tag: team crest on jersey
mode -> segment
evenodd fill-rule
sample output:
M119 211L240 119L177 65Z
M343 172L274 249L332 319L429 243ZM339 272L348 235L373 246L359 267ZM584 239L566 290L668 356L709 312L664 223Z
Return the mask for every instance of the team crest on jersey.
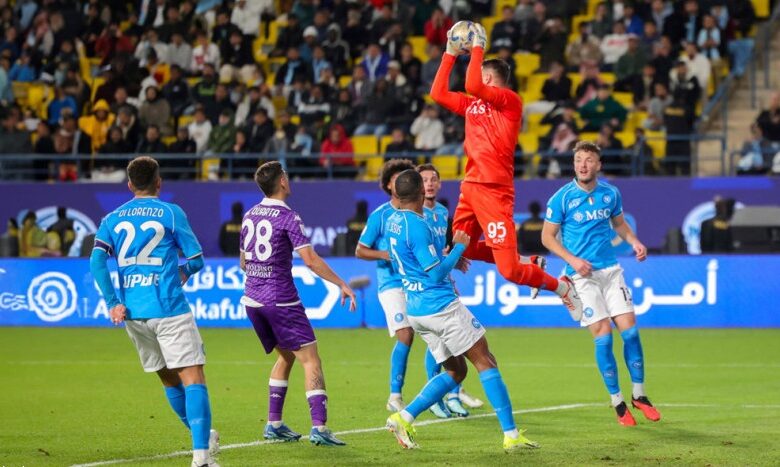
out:
M547 209L546 215L548 219L551 219L553 215L553 211L552 210L549 206Z
M476 329L482 328L480 327L482 326L481 324L476 318L472 318L472 326Z
M602 201L607 204L611 202L612 199L610 195L606 194L602 197Z
M578 207L581 203L581 199L579 198L578 198L570 201L567 206L569 210L570 209L574 209Z
M575 221L579 223L583 221L584 217L583 213L578 211L574 213L573 218Z

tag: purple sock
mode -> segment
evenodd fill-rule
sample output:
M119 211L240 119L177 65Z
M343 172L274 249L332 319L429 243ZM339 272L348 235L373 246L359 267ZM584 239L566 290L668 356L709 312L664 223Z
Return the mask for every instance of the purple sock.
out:
M308 391L306 393L307 399L309 403L312 422L312 426L322 426L326 425L327 419L327 396L325 390L321 389Z
M269 379L269 407L268 422L277 422L282 420L283 407L287 390L288 382L284 380Z

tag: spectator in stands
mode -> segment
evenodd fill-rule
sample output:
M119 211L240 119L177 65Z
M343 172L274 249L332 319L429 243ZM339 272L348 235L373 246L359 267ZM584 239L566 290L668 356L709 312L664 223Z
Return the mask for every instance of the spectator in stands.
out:
M206 32L201 31L197 33L196 41L196 45L192 52L192 58L189 68L190 74L199 75L203 73L205 65L208 64L215 68L219 65L221 57L219 47L215 44L210 42Z
M361 200L356 203L356 213L347 221L346 244L346 252L353 252L357 246L360 237L367 224L368 214L368 204L366 200Z
M211 122L206 117L205 109L201 106L197 106L193 114L194 119L188 127L189 136L196 142L196 152L201 153L205 152L212 128Z
M646 110L650 100L655 94L655 84L659 82L665 82L656 75L655 67L650 63L646 63L642 69L641 76L634 80L634 81L631 91L633 95L633 100L636 110Z
M236 129L233 124L233 112L229 109L225 109L221 111L218 120L218 124L214 127L210 133L206 148L206 154L216 154L214 155L229 153L232 149L235 142ZM227 161L221 161L224 163Z
M549 77L545 80L541 90L542 96L541 101L531 102L524 106L524 113L529 114L546 114L553 110L558 105L571 99L571 89L572 85L571 81L566 74L564 66L558 62L553 62L550 67Z
M231 100L227 84L222 83L216 84L213 103L206 102L205 108L207 116L213 124L216 124L219 118L220 111L227 109L231 111L231 115L235 113L236 107Z
M693 111L685 100L682 94L674 94L672 103L666 107L664 115L664 124L667 136L665 158L666 173L669 175L690 175L691 140L686 138L691 134L693 127Z
M273 135L266 144L264 151L267 154L271 157L284 158L290 150L291 143L286 136L285 132L280 128L275 131Z
M8 74L10 69L10 60L6 57L0 56L0 104L13 102L13 98L11 81Z
M231 206L231 218L220 226L218 243L221 251L225 256L234 257L238 257L240 250L240 235L242 228L242 223L244 212L244 205L240 202L234 202Z
M721 58L721 51L724 45L721 39L721 32L717 25L714 17L709 14L705 14L702 20L702 27L699 32L696 43L701 51L703 56L710 60L715 70L718 65Z
M725 0L726 15L728 16L728 21L735 32L739 32L743 38L748 36L755 22L756 16L753 4L750 0ZM724 26L720 26L722 30L726 30Z
M162 96L169 104L171 113L176 121L178 127L178 117L183 114L185 110L190 104L190 89L183 72L182 68L177 65L170 66L170 80L162 87Z
M541 57L540 64L540 70L545 71L549 70L550 66L553 62L563 62L565 59L565 51L568 38L562 21L558 18L551 18L544 23L541 31L534 45L534 51L538 53Z
M309 26L304 30L303 35L303 43L300 45L299 50L300 56L303 61L310 65L312 60L313 49L318 43L317 37L318 35L316 28L313 26Z
M630 162L630 156L622 152L624 148L622 142L616 138L614 127L608 123L604 123L600 129L596 141L603 151L602 157L603 167L603 172L608 175L630 175L631 171Z
M597 4L594 16L594 18L591 23L591 33L601 40L602 39L613 31L613 21L611 13L606 2L602 1Z
M622 128L627 116L627 111L621 104L616 101L612 95L610 86L606 84L602 84L599 88L597 96L589 102L580 108L579 112L581 117L585 123L583 131L599 131L603 124L607 123L616 129Z
M287 60L277 71L274 84L285 93L289 91L290 88L296 80L307 81L312 75L309 65L301 58L298 48L292 47L288 49L286 54Z
M344 127L346 134L352 134L352 133L357 125L357 115L353 105L351 96L348 89L340 89L337 93L336 99L333 105L331 106L330 121L338 122Z
M138 146L135 150L135 153L140 154L162 154L168 152L168 148L161 140L161 131L157 124L152 123L147 126L144 138L139 142Z
M312 70L312 75L311 79L313 83L320 83L322 78L323 71L326 69L332 69L332 66L326 57L323 47L319 45L315 45L312 52L311 66Z
M693 115L695 111L696 105L702 93L697 77L689 72L687 62L683 60L679 60L676 65L670 76L670 91L674 100L678 100L685 103L688 114Z
M433 45L444 46L447 42L447 31L453 26L453 20L445 14L442 8L435 7L429 19L424 26L424 34L428 43Z
M584 105L597 96L599 87L604 84L599 74L599 68L595 65L584 64L581 69L581 83L576 87L575 94L576 103L580 107Z
M649 63L652 64L656 71L656 75L660 81L668 82L669 77L677 59L675 59L671 54L672 46L667 36L663 36L653 50L653 56Z
M162 161L163 166L178 169L179 179L195 179L195 158L187 155L192 153L193 157L197 151L197 146L194 140L189 135L188 127L183 126L178 128L175 142L168 147L168 153L182 156L176 159Z
M34 82L37 78L37 74L35 69L31 62L31 55L26 51L22 52L17 60L11 68L8 74L8 78L10 81L21 82Z
M344 28L342 36L345 42L349 43L350 49L350 55L353 60L363 55L369 36L368 31L364 25L365 23L362 21L360 11L356 9L349 9L347 16L347 22Z
M662 37L654 22L649 21L644 24L644 31L640 38L640 46L648 57L652 57L654 49L660 41Z
M127 107L135 114L137 113L137 109L138 99L131 99L128 94L127 87L119 85L121 86L116 87L114 92L113 99L110 103L110 111L115 114L118 113L118 110L123 107Z
M711 71L711 65L708 59L698 51L698 46L694 43L685 43L685 53L681 55L680 59L686 63L688 72L697 78L698 83L702 90L706 91L710 81ZM706 97L706 93L704 91L702 97Z
M625 31L625 24L619 21L613 23L612 33L605 36L602 40L600 46L604 59L604 70L610 71L620 57L626 53L628 49L628 36Z
M0 52L10 51L10 55L7 55L11 63L15 62L21 53L21 49L19 46L18 35L18 31L16 27L12 26L5 29L3 41L0 44Z
M388 129L388 122L392 120L392 117L397 115L398 104L388 92L388 83L384 80L377 80L374 85L374 91L365 100L362 110L361 124L355 130L355 135L366 135L373 134L380 137L386 134Z
M109 129L107 141L100 147L99 152L101 154L113 155L114 154L126 154L133 153L136 148L123 138L123 133L121 128L117 126L113 126ZM103 159L98 159L93 167L101 169L110 167L113 169L117 165L116 161Z
M0 108L0 154L25 154L31 152L32 146L29 133L25 130L19 128L20 113L18 108L13 108L7 109ZM0 161L4 170L13 167L24 168L22 162L10 163ZM0 170L0 178L2 175L2 170Z
M634 144L627 148L631 152L632 157L636 157L639 163L638 167L644 166L643 171L643 175L657 175L659 172L656 168L658 164L655 158L653 150L648 143L646 139L645 130L638 126L634 131L635 140Z
M324 167L334 166L343 169L349 168L349 169L336 171L334 175L339 175L354 176L354 160L352 156L354 152L352 143L346 134L342 126L336 123L330 127L327 138L322 144L321 150L320 165Z
M427 50L428 60L422 65L421 72L421 83L418 92L425 94L429 93L434 79L441 62L442 54L442 47L434 45L428 45Z
M701 223L700 237L701 253L727 253L733 251L734 247L732 233L730 226L731 218L733 214L733 200L716 197L715 202L715 216Z
M541 241L541 232L544 224L544 220L541 216L541 204L537 201L532 201L528 207L530 217L519 225L517 232L517 240L518 252L533 254L547 254L548 250L544 246Z
M115 125L122 131L122 138L133 151L137 146L141 137L141 128L136 117L131 109L127 106L123 106L118 109Z
M267 111L263 107L258 107L255 111L252 117L252 121L243 129L247 137L248 147L252 152L263 152L268 141L272 136L274 132L274 127L273 122L269 119Z
M577 71L582 63L599 64L603 58L600 48L600 39L590 33L590 24L582 21L579 25L579 34L575 40L568 43L565 53L566 61L570 71Z
M238 106L235 116L235 126L242 127L248 123L250 118L258 108L264 108L269 118L271 119L275 118L275 109L271 100L268 96L263 94L260 86L253 86L248 89L248 93L241 101ZM266 85L263 85L266 94L271 94Z
M54 141L51 134L51 128L45 121L41 120L38 123L36 131L36 140L32 151L37 154L55 154ZM44 160L41 164L36 163L35 166L37 174L36 179L43 180L49 180L49 161Z
M407 79L414 90L418 89L421 82L422 62L414 56L412 44L406 41L401 48L399 61L401 66L401 72Z
M316 85L311 88L311 91L307 99L302 102L298 107L298 113L301 119L301 125L309 127L313 126L317 122L322 122L329 113L331 109L331 105L325 98L322 85Z
M235 141L232 148L230 152L234 154L241 154L250 153L251 151L248 145L247 136L245 130L241 129L237 129L235 135Z
M547 20L546 9L546 4L540 1L536 1L533 5L533 15L529 18L520 22L520 38L519 49L530 52L535 50L535 46L537 43L538 36L541 34L543 26Z
M326 59L330 62L334 70L334 74L338 76L348 74L349 70L348 65L351 57L350 52L350 46L341 36L341 27L336 23L332 23L327 28L326 38L322 45L325 52Z
M366 73L366 76L369 81L374 82L384 77L387 73L387 66L389 62L389 58L376 43L373 43L368 45L362 61L360 65Z
M548 133L544 136L539 138L539 145L542 150L550 148L556 141L555 150L559 152L565 152L569 150L570 142L573 137L575 140L580 131L576 119L576 106L572 101L568 101L553 109L544 116L540 123L543 125L550 125L551 127Z
M415 150L415 146L409 140L403 129L397 127L392 130L391 135L392 141L386 146L385 151L386 159L402 156Z
M163 56L158 54L162 61L172 66L175 65L182 69L187 69L191 66L192 60L192 48L190 44L184 41L184 37L181 31L174 31L171 37L171 42L168 46L167 51L167 55Z
M49 247L49 241L45 232L37 225L37 217L34 211L30 211L23 217L19 246L19 256L28 258L32 257L51 256L53 252Z
M763 135L770 141L776 143L780 143L780 91L775 91L770 97L768 107L759 114L756 120L756 123L761 130Z
M494 24L490 38L491 52L496 53L499 47L508 47L514 51L520 39L520 28L514 18L514 11L511 6L505 5L502 9L501 21Z
M77 117L79 113L76 101L72 96L67 95L62 87L56 85L55 90L55 98L49 103L47 111L48 111L48 123L51 125L59 125L60 120L63 109L70 109L72 115Z
M62 206L58 206L56 211L57 215L57 220L47 229L47 233L53 233L57 235L59 239L60 249L60 256L67 256L75 240L76 234L73 219L69 219L67 216L67 208Z
M6 231L0 238L0 256L5 257L19 257L19 228L18 221L12 217L8 219Z
M250 42L256 38L259 32L261 15L261 6L260 2L243 0L238 0L233 8L230 19L233 24L237 26L241 33L245 36L247 41Z
M103 144L107 141L108 135L108 130L113 124L115 119L115 115L109 112L109 104L103 99L97 101L93 109L93 113L89 115L79 118L79 128L90 137L92 144L92 152L97 152Z
M57 154L85 155L92 154L93 150L92 140L90 136L79 128L77 120L75 116L69 114L63 115L59 130L56 133L54 138L55 150Z
M685 0L683 10L674 12L666 17L663 27L663 34L668 37L675 48L679 47L684 41L693 42L696 40L701 24L701 18L699 15L698 2L694 0Z
M134 56L138 60L141 67L147 66L149 54L152 48L155 52L157 57L165 60L168 56L168 44L160 41L156 30L152 29L145 32L145 38L136 46Z
M637 12L633 4L631 3L625 3L622 21L626 28L626 33L636 35L638 39L644 32L644 21Z
M768 139L764 138L761 128L758 124L754 123L751 126L751 138L742 145L741 156L737 164L737 174L742 175L746 175L767 173L772 165L772 159L777 150Z
M615 89L619 91L631 91L641 79L643 68L647 62L647 58L643 50L640 46L639 36L635 34L628 34L628 48L624 54L615 62L614 71L616 78Z
M653 23L659 32L663 31L666 20L673 11L670 3L664 0L651 0L651 10L648 18L646 18L646 23Z
M219 74L221 82L237 80L247 82L256 78L257 72L257 68L253 57L250 43L248 39L242 35L240 31L231 31L228 43L224 45L220 52L222 63Z
M366 100L367 96L371 94L372 84L368 81L364 67L357 66L353 68L352 79L347 88L353 104L357 107L364 105Z
M420 115L414 121L409 132L415 137L415 149L425 151L434 151L444 144L444 140L443 136L444 126L442 122L439 118L438 110L435 105L427 104Z
M654 83L655 95L651 98L647 107L647 117L642 124L643 127L652 131L664 131L663 121L666 108L671 104L673 100L665 84L661 82Z
M164 136L170 136L174 133L169 123L171 115L170 105L166 100L159 97L159 91L157 87L151 86L146 89L146 98L139 108L139 119L141 127L146 127L150 125L155 125Z
M533 7L534 0L519 0L515 8L514 13L514 20L520 25L526 22L532 18L534 14Z
M116 23L111 23L105 28L95 42L95 53L101 60L101 66L108 65L117 54L131 54L134 50L134 46L129 37L124 35L121 29Z

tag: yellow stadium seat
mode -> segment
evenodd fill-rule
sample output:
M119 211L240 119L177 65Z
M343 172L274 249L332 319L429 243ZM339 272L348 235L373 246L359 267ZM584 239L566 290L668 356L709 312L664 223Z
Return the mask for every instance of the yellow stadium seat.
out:
M507 6L514 9L517 4L517 0L496 0L495 2L494 15L501 17L503 8Z
M542 96L542 89L545 81L548 79L549 75L548 73L535 73L527 77L526 88L526 94L529 98L529 102L540 100Z
M636 134L632 131L623 131L615 133L615 137L623 144L624 148L628 148L634 144L636 140Z
M587 141L594 142L596 141L598 137L598 133L596 132L582 132L584 133L580 133L579 138L581 140Z
M539 143L537 134L527 133L522 133L518 135L518 142L524 154L532 154L538 152Z
M351 141L353 145L353 150L355 155L376 155L378 148L378 138L374 135L363 135L359 136L352 136Z
M769 16L770 12L770 0L752 0L753 8L754 6L755 13L758 18L765 18Z
M200 81L202 79L199 77L188 77L190 78L186 78L188 85L191 88L195 87Z
M535 113L525 115L526 121L526 133L536 133L541 125L540 123L544 116L543 114Z
M436 155L431 157L431 162L438 170L442 179L447 180L457 179L459 176L459 157L452 155Z
M645 131L645 137L647 138L647 142L648 146L652 149L654 158L657 159L662 159L665 155L666 148L665 147L666 140L665 137L665 132L661 131Z
M517 53L513 55L516 66L516 72L517 76L523 76L527 77L532 75L540 66L540 57L538 54L526 53Z
M11 86L13 98L23 107L27 107L28 103L29 95L29 91L31 84L27 82L12 81Z
M291 123L295 125L300 125L300 120L301 122L300 115L295 114L297 115L291 115L290 120Z
M431 94L425 94L424 96L423 94L423 99L426 104L436 105L436 103L434 99L429 95Z
M180 115L178 119L178 126L179 128L188 126L188 125L194 121L194 117L191 115Z
M379 153L381 154L385 154L387 146L391 143L392 143L393 137L388 135L386 136L382 136L379 140Z
M633 106L633 94L629 92L615 92L612 94L616 101L620 103L624 107L629 111Z
M169 146L177 141L177 137L175 136L165 136L167 137L162 137L161 140L164 145Z
M578 73L567 73L567 77L571 80L572 86L571 91L573 96L576 91L576 89L582 81L582 76Z
M596 11L596 8L599 3L601 3L601 0L588 0L587 8L587 12L588 16L594 16Z
M208 180L209 174L212 172L219 174L220 158L209 158L207 159L201 159L201 170L200 172L202 180Z
M366 159L366 166L365 179L370 180L377 180L381 171L382 167L384 163L384 158L381 156L371 156Z
M616 75L614 73L608 72L600 72L599 75L600 79L604 82L611 85L615 83L616 79Z
M339 77L339 86L340 88L344 88L348 87L352 80L352 79L351 75L343 75Z
M413 51L413 55L424 63L428 60L427 50L427 39L423 36L411 36L407 39L412 46Z
M285 96L281 95L275 95L277 96L273 96L272 101L274 108L277 112L282 110L286 108L287 106L287 101Z
M482 18L481 22L480 22L485 29L487 34L487 38L491 37L492 30L495 24L496 23L502 20L501 16L491 16Z
M91 100L94 101L97 90L104 84L105 80L105 79L99 76L93 78L91 85Z
M579 35L579 26L581 23L590 21L593 19L592 15L584 14L585 15L579 14L581 15L574 15L572 18L571 33Z

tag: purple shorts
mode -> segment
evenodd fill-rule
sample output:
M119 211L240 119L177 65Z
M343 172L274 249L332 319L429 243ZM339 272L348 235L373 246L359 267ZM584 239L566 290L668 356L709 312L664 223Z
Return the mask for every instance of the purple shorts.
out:
M296 351L305 345L310 344L316 341L313 329L309 321L302 304L282 307L272 306L254 307L246 306L246 313L267 354L271 353L276 347L283 350Z

